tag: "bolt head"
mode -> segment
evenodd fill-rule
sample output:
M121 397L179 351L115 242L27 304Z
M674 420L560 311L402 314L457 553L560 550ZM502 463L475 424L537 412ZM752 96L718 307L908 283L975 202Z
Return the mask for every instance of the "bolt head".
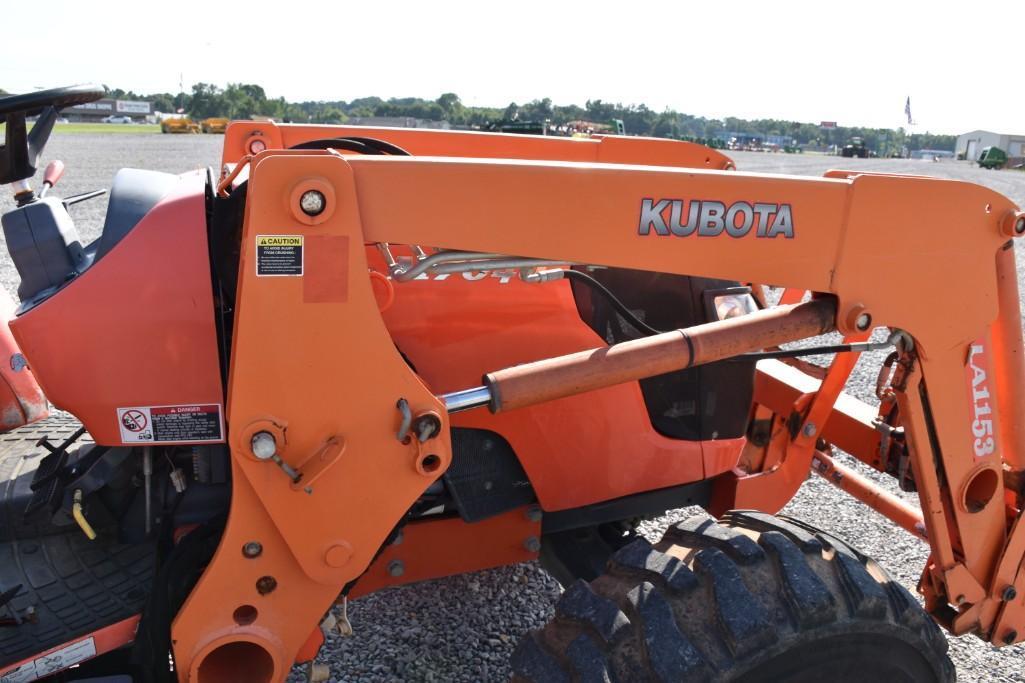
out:
M1005 587L1002 593L1002 599L1007 602L1014 600L1017 596L1017 592L1014 586L1010 585Z
M258 557L262 554L262 544L256 541L251 541L246 543L245 543L242 550L244 557L251 559Z
M277 454L276 440L273 434L265 431L257 432L252 438L251 443L252 454L257 458L261 460L266 460L271 458Z
M872 321L872 317L867 313L862 313L858 315L855 321L855 327L860 331L864 331L868 329L871 325Z
M313 217L322 213L326 205L326 199L323 193L317 190L308 190L301 195L299 203L302 211L307 215Z
M400 560L392 560L387 567L388 574L393 577L401 577L404 573L404 563Z
M526 511L526 517L528 521L535 523L542 521L543 514L542 509L537 505L533 505L528 507Z
M1020 234L1025 233L1025 216L1017 218L1014 224L1014 229L1015 233Z
M807 437L813 437L817 432L817 427L813 422L809 422L803 427L802 431L803 435Z
M278 585L276 579L272 576L264 576L257 579L256 586L257 592L261 595L266 595L274 591Z
M524 540L523 545L528 552L535 553L539 552L541 548L541 544L539 539L535 536L530 536Z
M1012 629L1005 633L1002 639L1005 645L1009 645L1013 643L1017 640L1017 632Z

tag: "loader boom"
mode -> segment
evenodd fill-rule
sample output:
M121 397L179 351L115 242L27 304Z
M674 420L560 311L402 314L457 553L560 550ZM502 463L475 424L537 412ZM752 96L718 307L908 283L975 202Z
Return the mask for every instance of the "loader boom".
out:
M243 123L230 126L225 143L226 164L251 154L227 407L234 485L229 519L218 552L175 620L172 631L177 666L190 680L212 682L243 661L252 680L281 680L342 588L369 566L402 514L450 464L449 416L444 403L398 353L382 320L364 245L398 244L767 283L818 296L793 311L817 311L816 324L794 325L790 337L742 319L710 324L712 336L731 330L740 353L835 328L850 341L864 340L875 326L904 331L898 350L903 374L894 389L920 496L924 528L932 553L921 584L930 611L956 633L976 630L993 643L1018 642L1025 634L1024 577L1019 571L1025 548L1018 493L1005 487L1005 471L1025 462L1018 415L1023 388L1021 337L1009 239L1025 231L1025 219L1009 199L967 183L915 177L836 173L817 179L726 172L710 150L703 168L680 168L651 141L600 141L616 163L603 163L594 143L525 141L515 155L492 138L416 131L374 132L412 151L413 157L351 156L332 150L279 150L303 139L336 137L346 130ZM844 426L855 456L874 465L881 432L842 412L838 401L857 354L837 354L825 377L815 387L785 392L785 381L755 403L774 401L793 428L770 449L765 470L729 472L715 480L715 505L776 511L808 475L817 451ZM664 371L662 347L651 341L648 361L611 377L608 364L580 358L549 359L526 369L492 368L492 388L529 372L533 383L510 408ZM291 278L260 275L258 239L269 237L301 237L303 264ZM403 401L427 437L399 438ZM311 190L323 194L326 207L314 217L303 212L298 199ZM275 577L275 590L255 596L253 586L266 575ZM255 541L264 549L258 558L246 557L242 549ZM616 347L593 352L606 360L624 352ZM473 158L428 156L444 148ZM587 379L566 370L585 362Z

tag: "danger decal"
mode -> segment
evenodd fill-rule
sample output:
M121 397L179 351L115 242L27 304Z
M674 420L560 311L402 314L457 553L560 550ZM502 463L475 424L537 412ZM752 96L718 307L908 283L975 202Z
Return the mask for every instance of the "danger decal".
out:
M47 677L96 656L96 649L94 640L91 636L39 657L1 675L0 683L27 683Z
M150 406L118 408L117 415L122 443L195 443L218 442L223 440L223 422L221 406L217 404L199 405Z
M288 276L297 277L303 275L304 258L303 249L303 235L261 235L256 237L256 264L258 276Z
M993 454L996 448L992 401L989 383L989 361L987 348L983 340L979 340L970 345L966 366L966 372L972 404L972 417L971 430L973 438L973 452L978 457L985 457Z
M685 237L693 236L710 237L725 235L736 239L751 235L758 238L794 238L793 212L790 204L739 201L729 204L720 201L643 198L641 204L638 232L641 236L649 235Z

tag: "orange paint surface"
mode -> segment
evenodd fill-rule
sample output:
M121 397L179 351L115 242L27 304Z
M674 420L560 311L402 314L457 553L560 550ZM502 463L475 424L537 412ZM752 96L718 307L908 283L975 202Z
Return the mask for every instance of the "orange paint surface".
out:
M121 407L216 404L223 403L212 297L201 173L183 175L177 186L107 255L52 297L9 323L48 399L57 407L69 411L80 419L98 444L121 445L117 409Z

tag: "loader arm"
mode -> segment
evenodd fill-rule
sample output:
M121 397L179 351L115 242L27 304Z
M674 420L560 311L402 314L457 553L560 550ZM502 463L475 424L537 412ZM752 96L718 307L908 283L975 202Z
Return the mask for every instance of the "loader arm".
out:
M835 328L853 340L874 326L903 330L907 375L898 397L919 488L931 554L923 585L932 611L956 631L978 628L994 641L1014 642L1025 631L1021 603L1005 586L1025 590L1018 568L1025 550L1015 496L1005 498L1003 462L1016 466L1023 456L998 422L1021 408L1004 402L1021 394L1021 375L992 381L994 346L1021 354L1021 341L1005 323L1019 314L1000 293L998 259L1025 222L1009 199L969 183L865 173L820 179L586 162L417 157L355 157L328 151L257 152L250 166L229 384L228 415L234 484L230 516L219 550L172 625L176 665L190 681L215 681L243 661L250 680L280 680L341 588L362 574L416 496L443 473L451 458L445 400L431 393L395 348L383 323L368 270L364 244L422 244L447 249L769 283L835 297ZM845 424L859 434L856 420L831 417L853 359L840 355L821 386L795 394L797 421L780 465L770 472L735 473L716 482L721 505L735 507L788 499L807 474L825 425ZM261 238L298 238L303 259L280 277L259 274ZM426 437L402 438L403 400L416 424L431 424ZM320 192L327 204L315 217L302 212L299 199L308 191ZM248 140L237 124L230 127L225 147ZM272 592L253 591L267 575L275 578ZM242 549L256 541L263 549L258 557L247 557ZM738 326L752 350L765 344ZM610 374L609 384L637 378ZM539 382L559 383L541 372Z

